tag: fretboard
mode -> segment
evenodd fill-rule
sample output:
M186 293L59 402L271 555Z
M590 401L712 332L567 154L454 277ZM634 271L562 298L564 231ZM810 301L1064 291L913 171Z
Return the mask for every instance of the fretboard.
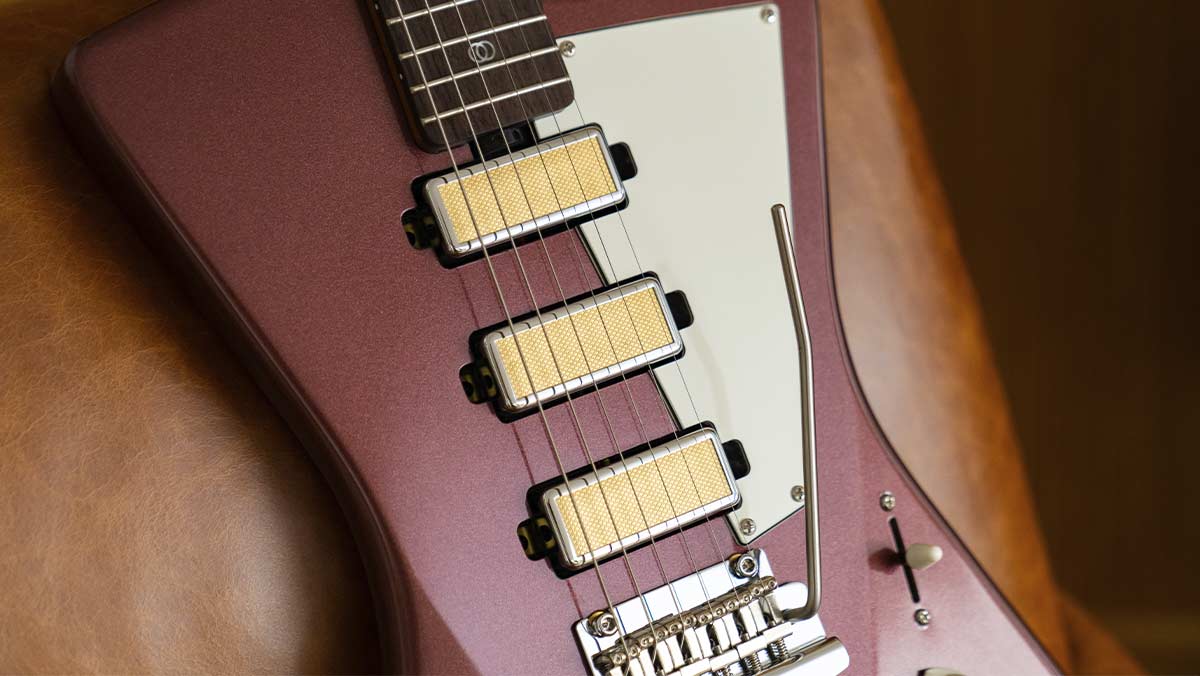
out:
M402 92L408 99L413 124L424 146L437 149L459 145L489 131L562 110L573 101L573 91L562 59L539 0L378 0L385 28L397 68Z

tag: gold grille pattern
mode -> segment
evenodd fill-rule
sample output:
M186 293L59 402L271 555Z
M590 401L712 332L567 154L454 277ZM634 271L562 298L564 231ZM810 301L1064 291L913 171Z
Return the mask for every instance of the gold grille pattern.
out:
M459 242L466 242L616 192L616 187L597 136L589 136L565 145L556 145L533 156L462 179L460 188L459 181L451 180L438 188L453 230Z
M631 468L627 471L557 498L555 502L563 518L568 537L581 556L663 523L679 515L729 496L732 491L712 440L706 438L673 453Z
M501 366L512 384L515 396L521 398L649 352L672 343L673 338L655 288L647 288L626 296L613 299L567 316L545 321L544 330L536 325L500 339L496 344ZM536 388L532 387L521 362L523 353Z

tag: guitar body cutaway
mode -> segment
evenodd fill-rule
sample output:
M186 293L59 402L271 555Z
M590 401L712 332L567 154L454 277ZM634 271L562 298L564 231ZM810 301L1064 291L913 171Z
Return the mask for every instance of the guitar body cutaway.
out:
M547 1L544 9L559 40L570 40L575 105L533 125L543 138L595 123L612 143L626 143L638 167L621 210L452 266L407 242L401 215L417 206L413 180L449 169L448 156L424 152L408 131L369 9L349 0L300 3L164 0L78 45L56 81L55 96L70 127L157 250L172 261L320 464L345 508L372 578L390 668L401 672L587 673L572 627L590 612L628 599L725 559L748 544L769 554L772 573L781 583L806 581L804 513L790 489L802 484L795 344L771 223L772 204L788 207L811 338L824 591L819 620L846 647L850 673L912 674L935 665L971 674L1053 672L1054 665L905 471L867 409L847 356L833 291L822 128L817 14L812 0L748 6L722 0ZM738 481L741 502L726 514L599 564L606 590L589 569L565 579L524 551L515 529L529 517L529 487L704 421L743 444L751 470ZM547 407L548 435L539 414L508 421L464 395L459 372L472 361L471 335L505 321L489 261L514 318L648 271L687 294L695 321L682 334L684 355ZM919 602L896 552L893 520L907 541L937 544L945 553L936 566L914 573ZM920 608L936 619L925 627L913 619ZM885 490L896 497L893 511L880 509ZM457 161L476 161L460 146Z

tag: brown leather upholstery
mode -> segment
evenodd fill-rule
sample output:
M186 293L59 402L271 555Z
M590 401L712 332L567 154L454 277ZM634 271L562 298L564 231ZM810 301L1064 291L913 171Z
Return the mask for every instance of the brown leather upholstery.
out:
M6 2L0 3L0 298L0 540L0 672L326 672L371 671L376 663L373 612L361 565L333 497L307 457L263 398L113 207L68 144L46 95L51 73L74 41L135 8L137 0L80 3L70 0Z
M370 671L377 665L373 617L360 563L332 497L294 439L115 210L65 140L47 100L48 77L72 42L142 4L144 0L0 0L0 363L0 580L0 672L293 671L324 672ZM1055 656L1068 668L1115 672L1135 667L1053 587L1008 415L948 215L881 17L871 0L838 0L823 7L835 262L849 343L868 396L889 436L919 479Z

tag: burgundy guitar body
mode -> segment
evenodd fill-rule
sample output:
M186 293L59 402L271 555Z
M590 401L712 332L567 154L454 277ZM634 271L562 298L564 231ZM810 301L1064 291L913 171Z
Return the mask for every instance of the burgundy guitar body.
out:
M563 580L545 561L530 561L516 537L516 525L529 516L526 491L561 474L538 415L507 422L465 397L460 380L472 333L506 319L484 260L451 267L407 242L400 215L414 205L413 179L449 168L448 157L420 149L404 122L368 9L351 0L283 4L240 0L163 0L78 45L61 72L54 92L67 124L149 239L179 270L321 466L344 506L370 573L389 669L407 673L588 674L572 626L607 603L591 568ZM819 463L823 594L819 617L826 633L841 640L854 674L913 674L935 666L967 674L1045 674L1057 669L910 477L876 426L858 387L842 334L833 280L825 180L816 6L811 0L779 0L795 258L811 333L816 446ZM582 435L563 404L545 412L567 470L586 465L580 435L600 458L640 445L644 436L668 436L676 427L650 375L642 371L627 381L573 397ZM721 520L669 536L598 566L614 603L636 597L629 569L644 592L742 551L732 528ZM511 248L491 255L513 316L557 302L556 276L569 297L605 285L596 267L559 264L553 276L547 260L569 261L582 236L572 228L545 236L545 245L522 244L519 251L536 303L527 294ZM724 0L546 0L545 11L557 36L738 4ZM780 581L806 581L805 521L802 510L754 540ZM890 522L894 518L907 542L939 544L944 554L938 565L912 573L921 600L914 600ZM717 129L703 144L738 144L739 129ZM769 231L768 205L752 205L747 213ZM629 181L630 205L658 198L638 191L639 177ZM880 507L884 492L894 495L894 510ZM655 169L642 159L638 170L650 178ZM931 622L914 619L922 608Z

